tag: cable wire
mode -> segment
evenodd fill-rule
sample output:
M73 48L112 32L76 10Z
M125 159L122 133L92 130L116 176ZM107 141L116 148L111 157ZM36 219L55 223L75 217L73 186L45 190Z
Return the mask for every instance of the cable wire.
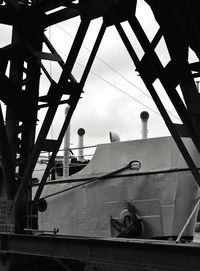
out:
M161 116L159 113L148 106L141 102L137 99L127 93L116 86L112 83L108 81L96 73L92 71L91 72L91 73L105 82L109 84L113 87L115 88L122 93L126 95L145 107L161 117ZM96 58L113 71L130 84L138 90L152 101L153 101L152 97L147 94L141 89L133 83L118 71L115 69L101 58L97 56L96 57ZM70 37L70 38L74 39L74 37L59 25L55 25ZM180 119L172 113L171 112L167 110L167 112L177 120L180 121ZM86 50L90 53L91 53L91 50L85 46L83 44L83 48ZM85 67L81 64L77 62L75 63L77 64L83 68ZM62 54L66 56L64 53L60 51Z
M160 117L161 117L160 113L156 111L150 107L140 101L134 97L124 91L118 87L114 84L110 82L93 71L89 72L94 75L100 79L114 88L122 93L135 101L148 109L159 116ZM76 61L76 64L80 66L80 67L84 69L86 67L80 63ZM179 120L176 116L171 113L172 112L167 111L169 114L178 120ZM63 51L58 50L59 52L65 56L67 55L62 52Z
M137 89L147 97L152 100L152 97L146 93L136 85L127 78L125 76L115 69L109 64L101 58L100 57L96 55L96 59L97 59L112 70L113 71L116 73L122 78ZM72 35L69 33L64 29L58 25L55 25L70 37L70 38L74 39L73 35ZM91 50L87 47L84 45L83 44L83 48L89 52L90 54L91 52Z

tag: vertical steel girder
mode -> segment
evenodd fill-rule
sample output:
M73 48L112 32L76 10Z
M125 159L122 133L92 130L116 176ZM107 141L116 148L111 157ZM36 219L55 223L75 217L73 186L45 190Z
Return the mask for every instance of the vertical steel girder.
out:
M39 83L40 79L40 67L36 61L36 58L28 52L27 48L25 49L22 44L22 40L26 37L27 42L31 43L32 48L37 51L42 49L43 31L34 31L34 38L30 35L24 37L19 30L17 26L13 28L12 41L13 45L17 44L21 44L21 48L17 54L11 57L10 64L10 70L9 79L13 86L13 92L16 94L14 99L11 103L12 97L8 97L8 101L6 115L6 126L7 138L12 166L10 173L13 173L10 187L14 186L14 191L9 199L13 199L20 183L29 159L30 154L34 145L38 106ZM25 193L21 196L20 203L20 211L16 213L16 230L26 223L28 222L29 205L32 197L31 194L31 178L29 178Z
M8 144L8 140L4 123L4 121L1 106L0 108L0 150L1 160L2 174L1 179L2 177L1 192L1 197L5 197L9 199L9 200L13 198L15 192L14 181L13 183L14 177L14 169L10 154L9 146Z

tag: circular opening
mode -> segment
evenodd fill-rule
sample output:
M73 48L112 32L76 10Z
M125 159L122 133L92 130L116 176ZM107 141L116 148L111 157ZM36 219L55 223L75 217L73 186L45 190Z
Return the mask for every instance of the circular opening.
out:
M38 205L38 209L41 213L42 212L46 211L47 207L47 201L44 199L40 199Z
M147 111L143 111L142 113L141 111L140 118L143 120L148 120L149 116L149 113Z
M85 130L83 128L79 128L77 132L79 136L83 136L85 134Z
M141 168L141 162L139 161L132 161L128 164L130 165L130 169L135 170L137 170Z

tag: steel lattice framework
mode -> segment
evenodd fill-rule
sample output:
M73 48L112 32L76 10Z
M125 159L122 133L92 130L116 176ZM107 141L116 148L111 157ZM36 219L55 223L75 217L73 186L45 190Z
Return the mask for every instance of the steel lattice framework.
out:
M13 26L11 44L0 49L0 100L7 105L5 120L0 108L0 144L1 166L0 196L1 232L23 233L23 228L38 227L33 218L37 211L37 206L44 186L70 120L80 98L87 78L98 49L107 27L111 25L115 26L136 68L149 91L161 114L167 126L179 148L198 185L200 186L200 175L192 158L182 141L181 137L186 136L192 139L196 148L200 151L200 97L195 82L195 78L200 77L200 62L188 63L188 49L192 49L199 58L200 54L199 22L200 6L199 2L194 0L171 0L165 1L145 0L150 6L160 27L152 41L148 39L135 14L137 0L81 0L77 1L69 0L1 0L0 5L0 23ZM45 35L45 29L52 25L72 18L80 15L80 24L65 63L51 43ZM76 80L72 73L74 65L91 21L102 16L102 24L80 81ZM47 151L52 153L33 202L31 196L32 174L41 151ZM46 139L57 109L63 103L70 105L68 114L64 121L59 135L56 140ZM182 125L177 125L172 122L153 84L158 78L182 121ZM140 60L121 23L127 21L144 51L144 56ZM156 52L156 47L163 36L171 58L168 64L164 67ZM59 80L55 82L43 64L41 60L56 61L62 69ZM47 95L41 97L39 88L42 71L51 83ZM48 108L37 139L35 133L38 110L44 107ZM3 270L9 270L11 264L4 264L1 258ZM5 223L3 213L5 209L10 220ZM178 93L177 86L180 86L184 101ZM6 246L2 236L1 250ZM48 48L49 53L43 51L44 45ZM65 265L65 271L69 269ZM9 65L9 75L7 70Z

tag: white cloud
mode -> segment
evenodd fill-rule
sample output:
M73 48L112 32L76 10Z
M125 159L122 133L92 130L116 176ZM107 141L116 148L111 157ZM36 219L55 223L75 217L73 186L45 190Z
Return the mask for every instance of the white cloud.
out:
M146 110L150 112L149 127L149 137L168 135L169 134L163 121L159 114L153 101L148 98L144 93L149 94L139 76L135 71L135 67L120 38L114 27L109 27L106 31L105 35L97 55L100 58L96 59L92 67L92 72L89 76L84 89L85 92L82 97L73 116L71 124L71 140L73 147L77 145L77 136L76 132L78 128L82 127L86 130L85 141L85 145L91 145L109 141L109 131L113 131L118 133L122 140L140 138L140 115L141 111ZM47 29L46 33L55 47L65 60L68 53L80 22L80 18L78 17ZM80 65L85 65L89 55L88 49L91 50L101 24L101 19L92 21L89 31L78 59L78 63L74 66L74 76L79 79L84 69ZM157 30L157 26L149 7L143 0L139 0L138 3L137 17L141 22L150 39L151 39ZM64 106L62 106L50 134L56 137L64 117ZM123 25L134 47L141 57L142 51L129 27L124 23ZM46 63L46 67L57 81L60 73L59 65ZM1 45L9 41L9 35L0 28L1 34ZM41 83L41 92L48 89L49 82L44 78ZM44 114L42 109L38 116L41 121ZM127 80L122 78L123 75ZM121 93L122 91L128 94Z

